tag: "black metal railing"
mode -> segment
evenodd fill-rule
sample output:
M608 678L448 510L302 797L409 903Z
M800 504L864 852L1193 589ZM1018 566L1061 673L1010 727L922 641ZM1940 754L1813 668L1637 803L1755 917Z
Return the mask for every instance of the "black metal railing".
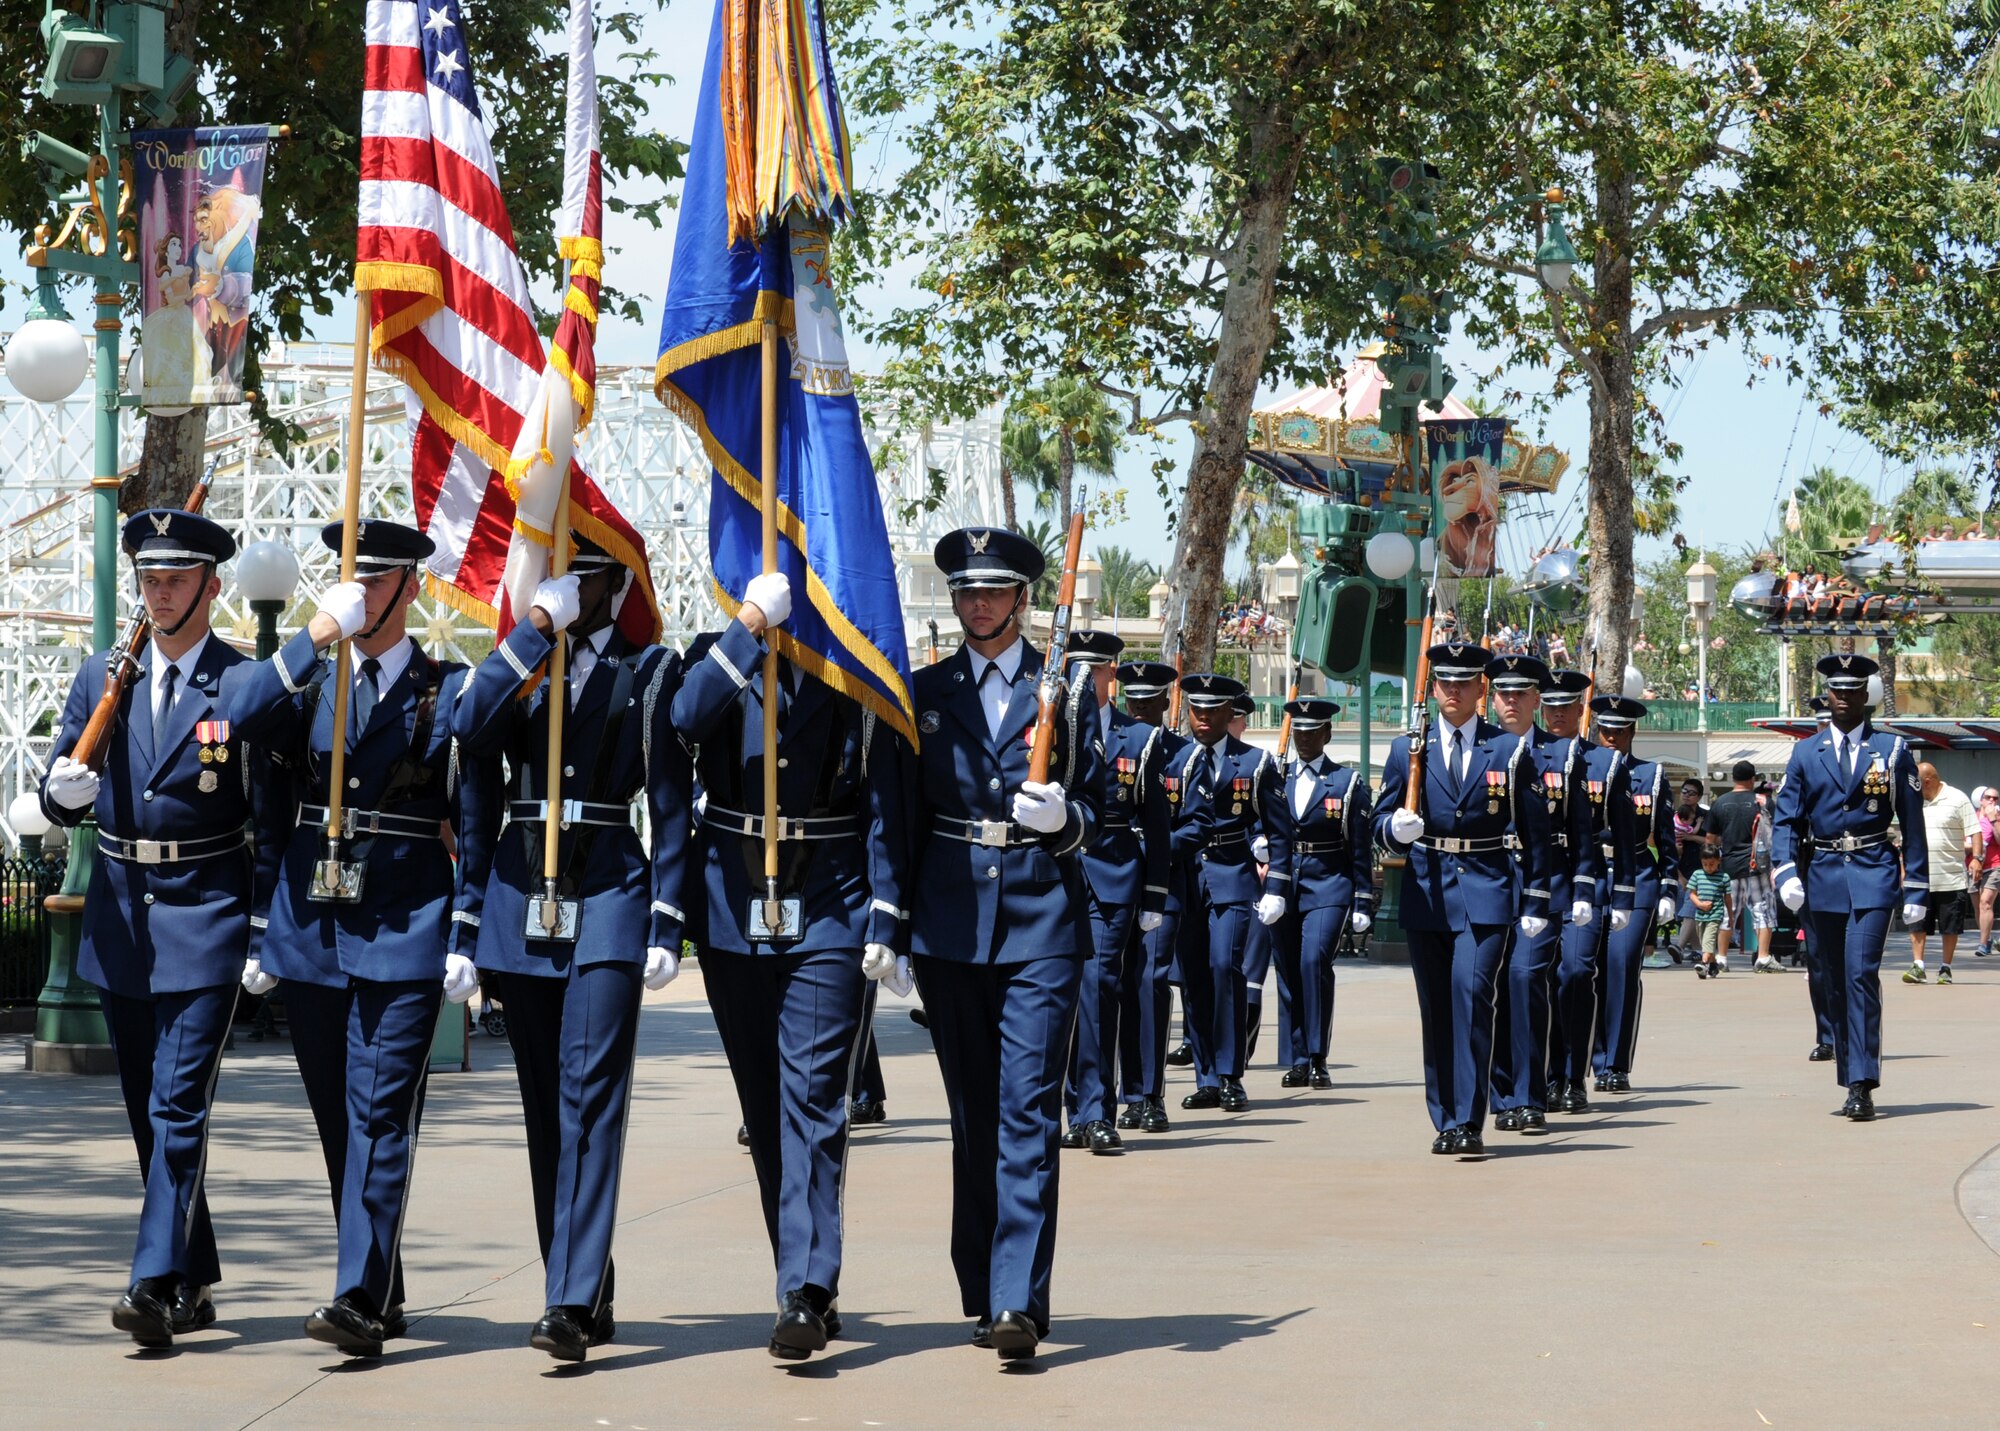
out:
M66 870L66 850L40 858L8 857L0 860L0 1009L33 1007L47 976L49 955L49 926L43 898L60 890Z

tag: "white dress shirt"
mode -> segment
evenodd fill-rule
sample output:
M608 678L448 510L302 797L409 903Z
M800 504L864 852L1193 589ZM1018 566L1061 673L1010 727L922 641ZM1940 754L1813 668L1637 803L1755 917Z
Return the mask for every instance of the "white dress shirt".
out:
M414 652L414 643L407 637L376 658L379 668L376 678L376 695L378 699L388 691L400 677L411 662ZM362 664L368 658L357 647L352 652L352 676L357 685L363 679Z
M1324 755L1313 760L1301 762L1296 769L1292 797L1293 812L1296 818L1303 819L1312 802L1312 795L1320 776L1326 768Z
M185 690L210 638L207 632L178 658L168 659L160 649L157 641L149 643L153 684L151 691L151 706L155 728L159 729L163 718L161 703L166 686L165 677L169 666L176 669L174 688L176 702Z
M972 675L982 708L986 716L990 738L997 740L1005 718L1012 691L1012 684L1020 669L1024 654L1024 642L1017 636L1016 640L996 657L989 659L976 652L968 651L972 668ZM998 675L989 680L986 673L997 669Z
M570 704L573 708L601 656L613 628L609 623L572 644L568 654Z

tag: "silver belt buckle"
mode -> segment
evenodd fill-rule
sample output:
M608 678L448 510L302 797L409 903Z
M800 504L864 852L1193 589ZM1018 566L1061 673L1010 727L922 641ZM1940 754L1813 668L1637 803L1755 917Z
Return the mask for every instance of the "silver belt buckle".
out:
M802 841L807 837L804 819L780 816L778 820L778 838L782 841Z
M582 820L582 801L575 799L564 799L560 806L560 828L569 829L573 824Z
M144 865L158 865L162 863L167 843L157 840L140 838L131 842L134 862Z
M1008 845L1009 835L1008 821L981 820L977 822L977 842L983 846L1004 848Z

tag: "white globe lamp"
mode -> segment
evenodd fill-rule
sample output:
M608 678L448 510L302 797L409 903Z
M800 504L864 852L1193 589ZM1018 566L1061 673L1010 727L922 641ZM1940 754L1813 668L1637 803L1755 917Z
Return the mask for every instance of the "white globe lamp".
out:
M1416 562L1417 552L1408 537L1397 532L1380 532L1370 537L1365 546L1365 562L1371 574L1383 581L1397 581L1406 576Z

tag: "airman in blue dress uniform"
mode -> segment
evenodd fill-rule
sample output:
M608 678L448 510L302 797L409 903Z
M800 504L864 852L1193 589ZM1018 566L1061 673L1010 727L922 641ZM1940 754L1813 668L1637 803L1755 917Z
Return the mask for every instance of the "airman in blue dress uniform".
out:
M1247 1038L1246 952L1251 923L1276 924L1291 905L1290 821L1277 765L1271 754L1228 734L1235 698L1246 693L1240 682L1214 672L1183 675L1181 684L1197 749L1189 758L1188 788L1207 792L1211 821L1205 846L1195 855L1178 943L1184 982L1186 1031L1193 1048L1198 1088L1182 1100L1183 1108L1242 1112L1249 1104L1241 1082ZM1268 862L1268 884L1258 876L1258 864Z
M1874 731L1869 719L1868 680L1880 669L1869 657L1832 653L1817 662L1830 708L1830 729L1795 744L1776 803L1773 821L1773 879L1780 899L1812 923L1812 954L1821 963L1838 1079L1850 1094L1840 1112L1855 1122L1874 1119L1873 1091L1880 1083L1881 1043L1880 963L1892 909L1899 905L1906 925L1922 921L1928 908L1928 850L1917 762L1902 737ZM1901 859L1890 840L1890 824L1901 825ZM1812 848L1809 864L1803 856L1807 840Z
M1581 671L1553 671L1555 690L1543 693L1543 711L1552 735L1574 742L1579 754L1587 828L1585 841L1598 855L1593 896L1600 918L1587 925L1566 924L1562 929L1560 953L1554 973L1554 1016L1550 1025L1547 1084L1550 1108L1574 1114L1588 1111L1588 1076L1598 1022L1601 985L1600 952L1605 934L1625 931L1635 916L1634 848L1644 840L1646 832L1637 826L1629 793L1630 761L1615 747L1585 739L1583 698L1591 679ZM1573 898L1584 882L1572 873Z
M751 578L737 616L723 632L698 638L672 709L674 726L696 751L698 781L705 795L690 877L703 880L706 923L698 935L705 987L736 1086L776 1267L778 1314L767 1348L778 1359L799 1361L822 1349L840 1327L836 1305L843 1254L842 1194L848 1149L847 1113L874 991L862 972L865 954L880 964L906 952L904 884L908 855L901 744L891 728L853 699L788 659L781 662L778 726L779 897L797 914L774 932L759 913L764 899L764 681L767 632L788 620L792 597L786 576L775 573Z
M1086 673L1070 694L1078 740L1096 740L1103 774L1102 816L1096 837L1081 854L1093 951L1083 970L1066 1097L1069 1122L1062 1145L1108 1155L1122 1151L1122 1139L1112 1122L1118 1114L1121 983L1145 936L1163 924L1170 857L1166 793L1157 776L1163 750L1160 730L1117 709L1111 700L1115 660L1125 644L1114 633L1086 629L1071 634L1066 657L1074 668Z
M211 1288L221 1276L203 1185L209 1110L250 944L255 879L245 833L256 785L248 747L227 718L222 682L245 658L210 633L210 604L221 588L215 567L235 554L235 542L219 524L186 512L162 509L139 512L124 525L121 545L135 568L152 632L104 745L101 776L70 756L106 688L109 652L89 655L70 690L40 793L41 809L54 824L73 828L94 811L101 834L86 896L77 973L99 989L145 1186L130 1288L113 1309L113 1323L143 1347L168 1347L174 1335L214 1324Z
M1092 949L1080 855L1096 834L1102 785L1095 741L1079 741L1059 710L1047 783L1028 780L1042 658L1022 635L1031 587L1046 565L1034 543L1005 529L973 528L948 533L934 548L966 640L952 658L917 670L912 683L921 743L912 779L911 955L949 1103L953 1140L952 1257L965 1315L976 1319L973 1341L1010 1361L1030 1357L1047 1332L1056 1226L1061 1101L1082 966Z
M615 601L630 577L611 555L579 533L569 575L543 581L526 616L479 666L456 705L452 726L467 761L508 762L510 823L498 836L477 930L477 968L496 976L521 1089L538 1236L545 1262L547 1311L531 1332L531 1344L560 1360L576 1362L614 1335L612 1241L642 987L663 988L678 972L691 783L689 756L670 719L683 668L676 652L632 643L613 624ZM548 681L534 678L560 633L568 633L567 714L563 725L557 925L545 927L544 832L548 811ZM645 797L650 850L631 823L631 803Z
M1244 1000L1244 1033L1241 1062L1246 1069L1253 1063L1263 1020L1264 986L1276 963L1278 969L1279 1037L1288 1044L1294 1034L1287 1017L1296 992L1287 982L1289 973L1278 957L1278 931L1284 920L1297 912L1289 902L1279 924L1269 925L1253 918L1247 924L1242 961ZM1231 700L1232 718L1228 727L1230 739L1244 742L1250 721L1256 714L1256 702L1245 689ZM1269 887L1268 854L1261 843L1256 847L1260 898ZM1281 788L1285 779L1286 763L1283 755L1273 755L1272 760Z
M422 532L395 522L372 520L360 524L354 581L329 588L312 620L271 659L241 669L229 682L229 713L238 731L267 753L282 774L283 798L263 802L259 834L283 853L245 987L255 994L282 980L294 1049L322 1147L335 1207L338 1248L334 1298L306 1319L307 1334L356 1355L379 1355L384 1340L404 1332L400 1238L412 1178L430 1048L442 999L447 951L461 955L459 998L470 997L470 925L453 910L476 918L488 852L477 837L478 820L460 816L479 782L463 783L450 732L451 713L469 673L461 663L434 660L407 634L408 612L421 587L420 566L435 546ZM334 731L333 664L321 655L341 638L353 640L342 816L342 858L363 871L353 899L331 899L315 878L325 850ZM340 550L344 523L332 523L321 534L327 547Z
M1173 666L1158 662L1125 662L1117 671L1128 714L1155 730L1158 742L1145 773L1149 788L1142 802L1163 801L1166 812L1166 891L1160 924L1144 932L1129 950L1120 983L1120 1057L1123 1104L1116 1126L1160 1134L1171 1127L1164 1103L1164 1081L1172 1006L1171 982L1180 924L1187 912L1200 850L1205 847L1213 817L1206 788L1195 789L1191 767L1203 747L1163 725L1176 675Z
M1334 955L1343 930L1350 925L1360 934L1371 927L1374 905L1371 793L1358 771L1342 766L1325 754L1332 721L1342 708L1331 700L1308 698L1287 703L1296 755L1287 772L1283 798L1291 816L1291 875L1297 906L1279 926L1280 987L1294 990L1290 1011L1291 1061L1282 1086L1327 1089L1333 1084L1327 1064L1335 991Z
M1812 922L1803 908L1797 911L1801 941L1804 949L1809 997L1815 1024L1815 1041L1807 1056L1809 1061L1832 1061L1834 1056L1833 1028L1831 1020L1827 970L1816 954L1816 940ZM1806 703L1816 720L1815 737L1824 736L1831 721L1830 705L1824 695L1814 697ZM1802 883L1811 852L1810 840L1801 840L1794 849Z
M1626 770L1625 797L1631 808L1629 859L1633 888L1624 907L1631 911L1627 921L1606 920L1601 928L1597 959L1603 988L1592 1058L1596 1091L1630 1092L1630 1071L1636 1051L1643 996L1641 970L1656 922L1670 920L1680 905L1677 841L1672 818L1672 794L1663 764L1630 758L1636 724L1648 714L1643 702L1620 694L1594 697L1591 708L1602 744L1618 752ZM1627 852L1618 848L1615 840L1607 859L1616 860Z
M1487 670L1502 728L1527 741L1536 789L1545 806L1553 844L1549 877L1550 908L1567 916L1565 925L1553 925L1534 938L1515 938L1498 988L1492 1090L1495 1131L1545 1131L1549 1099L1547 1073L1553 978L1566 928L1589 929L1598 913L1598 883L1603 861L1583 773L1585 760L1578 740L1556 736L1536 723L1537 712L1553 697L1557 706L1579 702L1589 679L1579 672L1565 672L1560 680L1536 656L1496 655Z
M1476 644L1447 641L1428 650L1439 714L1422 753L1421 785L1414 810L1403 807L1410 784L1411 736L1396 737L1386 759L1374 817L1375 838L1384 852L1407 856L1400 909L1418 994L1428 1106L1437 1134L1433 1154L1481 1154L1491 1070L1496 987L1510 937L1540 938L1550 923L1548 884L1551 846L1546 811L1526 742L1481 718L1490 652Z

